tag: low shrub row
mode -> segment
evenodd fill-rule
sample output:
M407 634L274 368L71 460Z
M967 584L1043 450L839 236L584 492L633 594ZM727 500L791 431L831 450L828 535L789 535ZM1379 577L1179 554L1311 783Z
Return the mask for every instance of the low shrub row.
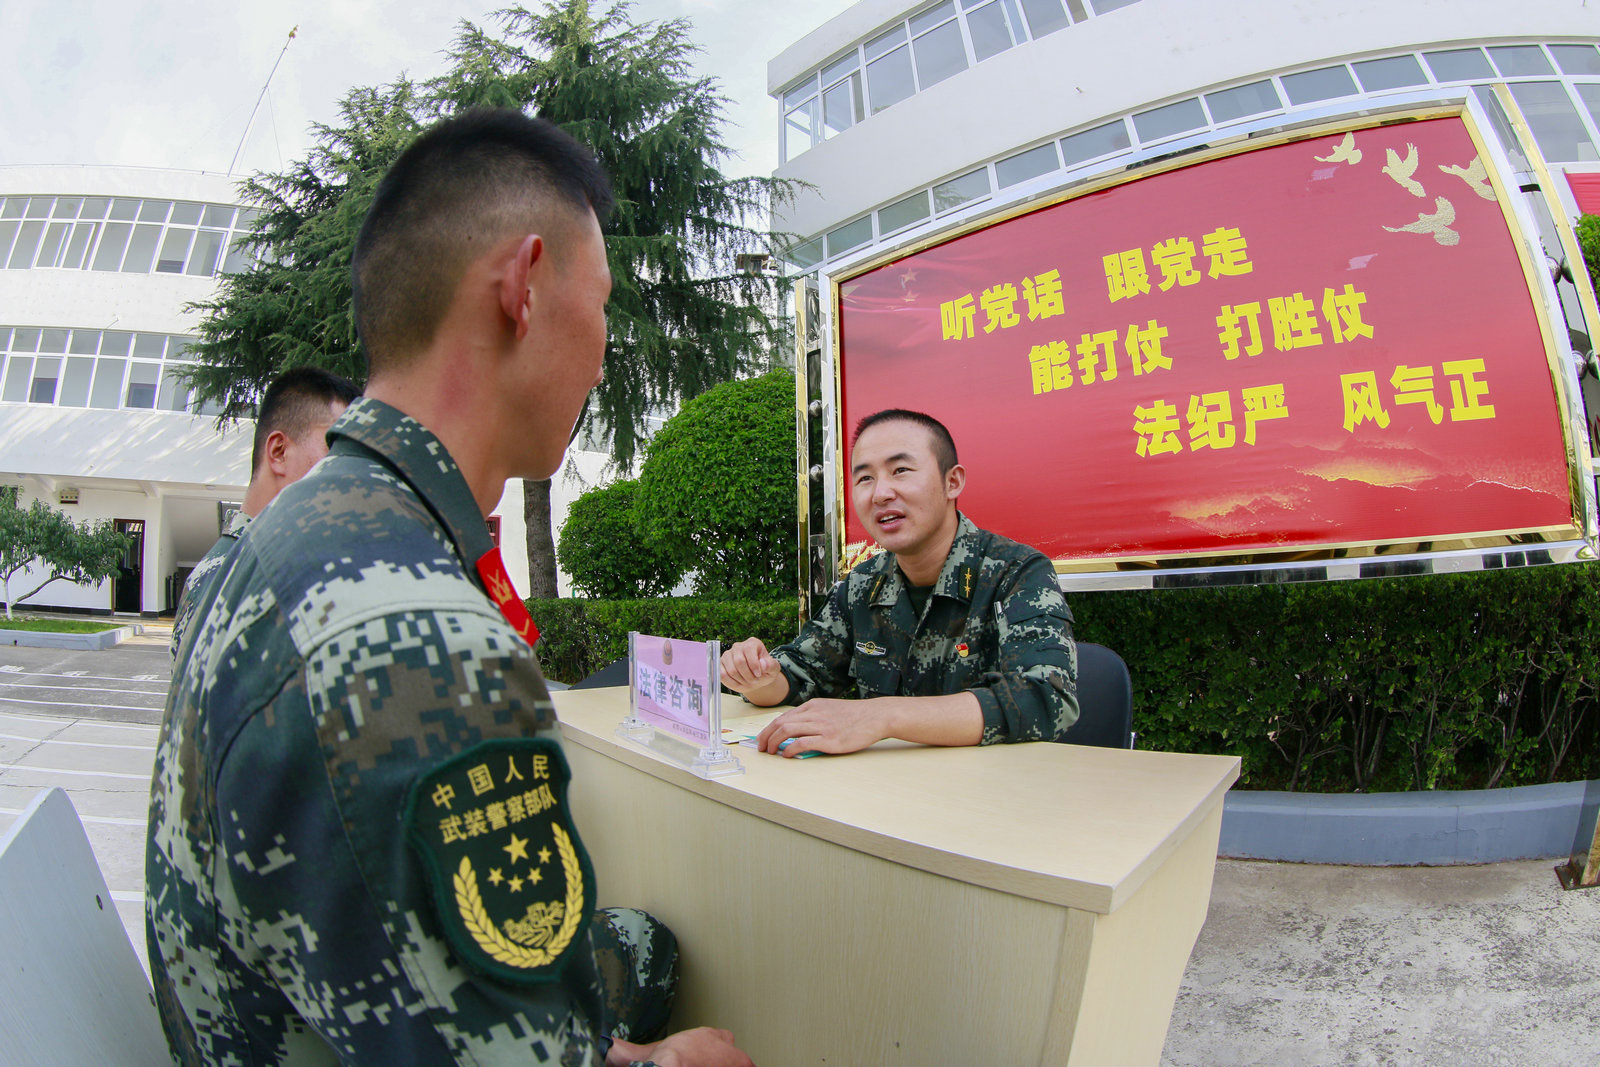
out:
M752 636L761 637L770 647L793 638L798 621L797 600L731 601L696 598L661 598L637 600L542 599L527 602L542 635L536 651L547 678L572 684L627 653L629 631L698 641L721 640L725 646Z
M1600 777L1600 593L1594 564L1465 575L1179 591L1106 592L1071 595L1078 639L1109 645L1128 661L1133 679L1135 726L1143 749L1233 753L1243 758L1243 784L1251 788L1334 792L1495 787ZM756 634L773 644L793 636L796 614L794 600L761 603L666 599L639 601L538 601L530 605L543 632L539 655L550 677L572 682L625 653L628 630L728 642Z

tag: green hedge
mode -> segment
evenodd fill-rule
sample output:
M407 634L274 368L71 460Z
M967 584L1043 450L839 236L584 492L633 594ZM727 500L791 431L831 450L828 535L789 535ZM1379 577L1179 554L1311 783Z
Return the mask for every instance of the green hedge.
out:
M627 636L630 631L701 641L719 639L726 645L756 635L771 645L790 640L797 629L797 602L794 598L772 601L728 601L697 598L660 598L616 601L573 599L530 600L528 605L542 636L538 644L538 658L547 677L570 684L627 654Z
M1141 749L1232 753L1243 758L1243 784L1251 788L1325 791L1481 788L1600 777L1600 572L1588 564L1462 575L1200 590L1081 593L1070 595L1078 638L1115 648L1131 666L1135 722ZM756 634L773 643L794 633L795 601L760 603L667 599L629 602L539 601L530 605L543 632L539 656L551 677L571 682L625 653L627 630L729 641Z

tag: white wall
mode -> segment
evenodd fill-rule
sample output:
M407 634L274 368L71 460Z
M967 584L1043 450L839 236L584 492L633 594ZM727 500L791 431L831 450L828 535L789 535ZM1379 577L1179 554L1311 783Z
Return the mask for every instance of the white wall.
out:
M925 186L1059 133L1223 84L1305 65L1427 45L1446 47L1480 39L1591 40L1600 32L1600 10L1578 0L1361 0L1144 0L1001 53L885 110L782 164L774 175L813 184L775 218L774 227L803 235L814 235ZM774 92L852 43L924 4L862 0L769 63L769 86Z
M19 480L7 479L5 484L21 484L20 505L24 508L39 499L77 522L106 519L143 519L146 524L144 583L146 603L150 603L151 562L156 554L153 549L160 532L151 530L159 518L159 500L142 492L107 489L80 489L78 505L58 504L57 491L45 480L29 478ZM105 612L112 608L112 582L106 581L90 587L56 580L21 606L21 610L40 605ZM48 576L48 570L34 566L14 577L9 585L13 596L20 595Z

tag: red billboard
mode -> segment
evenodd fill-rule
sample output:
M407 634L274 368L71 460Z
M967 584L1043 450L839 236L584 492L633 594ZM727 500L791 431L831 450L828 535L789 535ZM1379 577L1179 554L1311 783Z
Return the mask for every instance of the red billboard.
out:
M961 507L978 524L1035 546L1063 565L1201 560L1532 533L1580 537L1551 349L1493 168L1462 115L1444 115L1269 143L1074 196L920 248L835 283L840 409L845 433L863 416L888 406L924 410L949 425L969 475ZM845 543L863 542L862 526L846 506Z

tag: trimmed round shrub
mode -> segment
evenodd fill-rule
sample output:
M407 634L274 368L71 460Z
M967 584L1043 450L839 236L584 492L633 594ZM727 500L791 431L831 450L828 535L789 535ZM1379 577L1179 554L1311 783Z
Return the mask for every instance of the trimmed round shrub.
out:
M638 599L665 595L676 585L683 571L679 563L639 529L635 519L636 480L620 480L584 493L572 503L559 538L557 553L559 564L571 578L574 589L588 597L604 599Z
M696 595L724 599L761 599L794 596L797 588L797 519L795 385L792 371L776 370L757 378L725 383L685 403L651 441L641 473L636 504L640 524L688 571L694 570Z

